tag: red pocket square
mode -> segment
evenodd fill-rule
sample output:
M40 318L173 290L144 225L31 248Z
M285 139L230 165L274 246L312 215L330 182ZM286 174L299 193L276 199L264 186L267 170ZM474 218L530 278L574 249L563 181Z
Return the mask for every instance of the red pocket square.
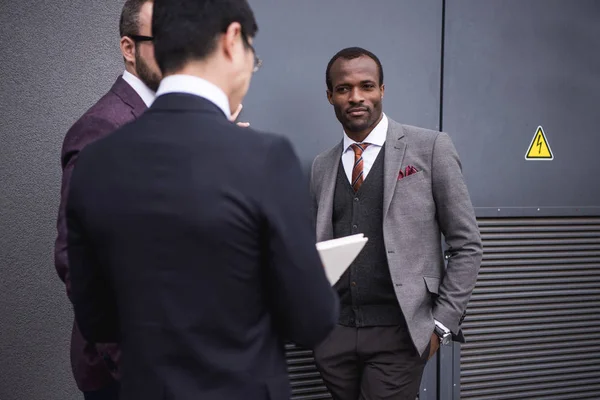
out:
M399 180L405 177L418 172L418 171L414 166L410 165L406 167L404 173L401 169L399 172L398 179Z

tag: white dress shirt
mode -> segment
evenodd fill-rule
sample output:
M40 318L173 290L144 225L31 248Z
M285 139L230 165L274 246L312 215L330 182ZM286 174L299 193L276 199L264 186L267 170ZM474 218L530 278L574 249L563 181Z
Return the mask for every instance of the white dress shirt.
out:
M371 144L365 149L362 155L363 159L363 180L366 178L379 153L385 142L388 128L388 118L384 113L381 120L374 128L363 142ZM353 140L344 132L342 162L347 177L349 182L352 183L352 172L354 165L355 155L354 151L351 147L351 144L358 143Z
M213 103L222 110L226 117L229 119L231 115L229 101L225 93L219 87L204 79L195 76L179 74L165 77L161 82L157 92L157 97L169 93L183 93L195 95L206 99Z
M150 88L148 88L144 82L136 76L127 71L124 71L123 78L134 90L141 98L143 100L147 107L150 107L156 95Z

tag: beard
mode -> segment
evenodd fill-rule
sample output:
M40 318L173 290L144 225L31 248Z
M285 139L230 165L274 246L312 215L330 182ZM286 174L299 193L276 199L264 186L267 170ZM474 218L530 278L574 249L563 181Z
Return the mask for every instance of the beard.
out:
M366 115L361 118L352 118L347 115L346 110L340 106L334 106L334 110L337 118L344 128L346 132L357 133L363 132L369 128L373 123L376 119L373 115L373 111L371 108L367 108Z
M334 104L334 110L338 120L348 134L360 134L366 132L370 132L382 118L382 103L381 98L376 99L372 98L370 102L366 102L363 104L354 104L351 106L347 104ZM365 113L362 117L352 117L348 112L349 108L359 107L364 109Z
M150 68L148 64L139 54L136 50L135 60L136 58L136 72L141 81L149 88L153 91L156 92L159 86L161 79L160 74L154 71Z

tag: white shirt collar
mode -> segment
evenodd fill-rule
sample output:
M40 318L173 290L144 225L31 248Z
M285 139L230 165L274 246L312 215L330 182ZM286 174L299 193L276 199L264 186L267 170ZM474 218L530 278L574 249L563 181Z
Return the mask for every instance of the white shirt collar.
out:
M155 99L156 94L151 89L146 86L143 81L136 76L125 70L122 76L124 80L128 83L141 98L148 108Z
M190 94L202 97L210 101L220 108L228 119L231 114L229 101L226 95L219 87L208 81L199 77L188 75L179 74L165 77L161 82L157 92L157 97L169 93L183 93Z
M384 112L382 118L382 119L375 127L363 142L373 145L381 147L385 144L388 128L388 119ZM353 140L344 132L343 145L343 152L347 151L352 144L357 143Z

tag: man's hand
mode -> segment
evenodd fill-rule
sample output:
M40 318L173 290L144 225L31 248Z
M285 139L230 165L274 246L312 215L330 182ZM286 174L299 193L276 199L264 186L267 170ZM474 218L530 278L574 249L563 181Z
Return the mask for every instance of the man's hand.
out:
M428 360L432 358L439 349L440 345L440 340L437 334L433 333L430 340L430 350L428 358Z
M230 117L230 121L235 122L235 121L239 115L244 105L240 104L236 110ZM237 125L241 127L247 127L251 125L247 122L237 122Z

